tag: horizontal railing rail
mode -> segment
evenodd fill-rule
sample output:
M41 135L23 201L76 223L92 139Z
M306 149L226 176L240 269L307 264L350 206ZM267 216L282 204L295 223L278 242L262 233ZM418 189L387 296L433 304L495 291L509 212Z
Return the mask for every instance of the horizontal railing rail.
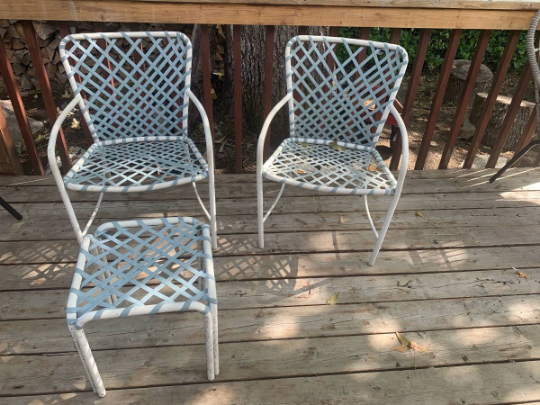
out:
M477 29L481 31L445 143L438 168L447 169L453 154L487 47L493 30L510 30L509 35L500 59L464 163L464 168L471 168L480 146L497 99L501 91L522 31L527 29L534 14L540 7L540 1L464 0L457 2L453 0L424 1L416 0L261 0L246 2L231 0L224 2L209 0L202 2L177 0L173 1L75 0L3 0L0 4L0 15L6 19L23 21L24 35L49 122L56 120L57 108L39 48L35 30L32 21L45 20L57 25L62 36L70 32L70 23L83 21L98 22L131 23L134 30L138 23L176 23L201 25L199 46L202 64L202 100L214 132L211 78L212 74L209 26L220 24L233 24L231 56L234 62L233 75L235 172L243 171L242 147L244 131L242 121L241 29L243 25L265 25L266 43L265 47L264 86L261 115L264 120L272 108L274 43L276 25L296 25L300 34L307 34L307 26L330 25L328 32L332 35L338 35L339 27L359 27L358 38L369 39L369 27L391 27L390 43L399 43L402 30L406 28L420 29L419 41L410 71L410 75L400 112L406 125L410 125L433 29L451 29L451 32L414 166L416 170L424 169L461 37L464 29ZM33 139L26 112L4 44L0 40L0 72L22 135L33 174L44 174L44 167ZM531 80L531 69L525 64L494 145L491 149L487 167L494 167L502 151ZM21 173L20 162L12 162L14 157L13 142L9 130L0 116L0 162L3 172ZM519 151L533 138L538 118L534 109L514 152ZM64 135L59 133L57 147L64 171L70 167L68 148ZM400 141L394 141L390 168L397 169L401 155ZM91 138L81 116L81 124L87 140L91 144ZM270 152L270 135L265 146L265 156ZM400 137L394 126L391 136Z

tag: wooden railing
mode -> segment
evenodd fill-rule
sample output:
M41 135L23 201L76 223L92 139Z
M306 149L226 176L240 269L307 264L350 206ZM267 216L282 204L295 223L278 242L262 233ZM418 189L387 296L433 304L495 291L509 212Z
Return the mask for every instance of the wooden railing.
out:
M297 25L300 33L306 33L306 26L330 26L330 33L336 35L339 27L361 27L359 36L365 39L369 37L369 27L392 27L390 42L398 43L402 28L420 28L421 33L403 105L402 114L405 123L409 125L433 28L443 28L452 30L414 168L420 171L424 168L463 29L482 29L439 165L439 169L446 169L453 153L487 46L493 29L511 31L492 83L490 90L464 163L465 168L471 167L479 148L518 42L520 32L527 29L531 19L540 5L540 1L484 0L294 0L218 1L210 0L186 2L182 0L157 1L89 0L1 0L0 15L4 19L23 20L24 34L49 121L53 123L57 115L57 108L39 49L32 20L56 21L62 35L69 33L69 21L119 22L126 23L172 23L201 24L201 52L203 71L203 103L213 126L212 105L209 24L233 24L234 94L235 170L242 172L242 146L243 138L240 57L240 25L266 25L266 34L264 92L262 116L266 116L272 108L272 78L275 25ZM0 71L20 128L34 174L44 174L44 169L34 142L26 113L5 48L0 41ZM531 71L527 63L523 70L495 144L491 150L487 167L494 167L507 139L520 106L531 80ZM0 150L0 161L4 172L22 173L4 116L0 111L0 134L3 140ZM533 112L517 146L517 152L533 137L538 117ZM58 149L64 168L70 167L68 150L64 136L61 132L58 137ZM395 142L391 164L391 169L396 169L401 155L400 142ZM88 131L81 119L88 142L91 142ZM265 151L268 156L271 144L267 142Z

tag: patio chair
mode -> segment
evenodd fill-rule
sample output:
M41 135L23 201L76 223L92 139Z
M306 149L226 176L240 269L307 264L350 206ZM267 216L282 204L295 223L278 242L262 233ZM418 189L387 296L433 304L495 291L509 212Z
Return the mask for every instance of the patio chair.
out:
M191 78L192 46L188 37L179 32L117 32L68 35L59 43L60 56L75 97L61 113L52 129L48 149L49 162L79 244L95 217L105 193L126 193L162 190L169 187L191 183L198 201L210 223L213 247L217 246L216 231L216 214L214 188L213 145L208 118L201 104L190 90ZM56 138L60 127L68 115L78 105L95 142L62 179L55 155ZM81 230L67 190L99 193L98 202L86 226ZM188 135L188 108L191 100L202 117L208 164ZM208 177L210 207L207 211L197 191L196 182Z
M369 262L372 266L377 257L400 197L408 165L408 136L403 120L393 104L408 63L407 51L397 45L361 40L331 37L301 35L291 39L286 46L286 62L287 94L272 110L264 123L258 143L257 156L257 184L259 245L264 248L264 224L279 200L286 184L310 190L345 195L363 195L369 223L377 239ZM393 114L401 133L403 155L397 181L375 148L389 113ZM275 115L287 102L289 108L290 136L284 140L267 161L263 161L264 144L268 129ZM369 213L367 195L389 195L393 198L379 233L376 229ZM263 178L280 183L281 188L274 202L265 215L263 204ZM343 58L337 58L338 46L342 49ZM358 57L366 50L363 61Z

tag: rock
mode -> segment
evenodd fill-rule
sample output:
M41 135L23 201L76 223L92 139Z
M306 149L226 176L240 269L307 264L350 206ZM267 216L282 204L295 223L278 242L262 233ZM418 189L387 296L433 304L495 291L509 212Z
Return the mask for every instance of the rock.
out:
M468 119L465 119L461 129L458 136L458 139L464 140L468 140L472 139L475 133L476 129L476 128L473 124L472 125Z
M31 79L28 75L24 74L23 74L19 77L21 77L21 81L20 86L21 90L30 90L34 89L34 85Z
M37 21L33 21L33 25L36 32L37 36L43 40L45 40L49 38L55 34L57 30L57 27L41 22Z
M15 115L12 104L10 100L0 100L0 104L5 114L7 123L9 128L12 135L15 146L19 152L23 149L24 144L22 138L22 134ZM38 135L43 132L44 128L43 122L28 117L28 119L33 136Z

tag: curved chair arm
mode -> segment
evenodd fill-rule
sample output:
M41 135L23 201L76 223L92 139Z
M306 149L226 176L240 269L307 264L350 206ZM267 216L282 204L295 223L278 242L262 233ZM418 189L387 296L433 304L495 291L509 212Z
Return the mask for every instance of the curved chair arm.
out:
M401 193L401 192L408 167L409 147L408 136L408 132L404 122L400 114L394 105L390 105L390 111L396 120L401 135L402 145L402 152L401 163L398 176L396 190L396 194Z
M260 174L262 173L262 169L264 150L264 145L268 130L271 123L274 117L277 113L292 97L292 93L289 93L277 103L268 115L264 122L258 141L257 152L257 173Z
M57 163L56 156L56 143L58 134L61 128L62 124L68 115L75 107L75 106L81 102L82 98L79 94L68 104L58 117L53 126L51 131L47 150L47 154L52 173L56 181L62 182L62 177Z
M204 108L200 102L194 94L188 88L187 93L190 99L198 110L200 115L202 119L204 132L205 133L206 149L207 161L209 169L209 173L213 176L214 170L214 165L213 142L212 135L209 122L208 117Z

